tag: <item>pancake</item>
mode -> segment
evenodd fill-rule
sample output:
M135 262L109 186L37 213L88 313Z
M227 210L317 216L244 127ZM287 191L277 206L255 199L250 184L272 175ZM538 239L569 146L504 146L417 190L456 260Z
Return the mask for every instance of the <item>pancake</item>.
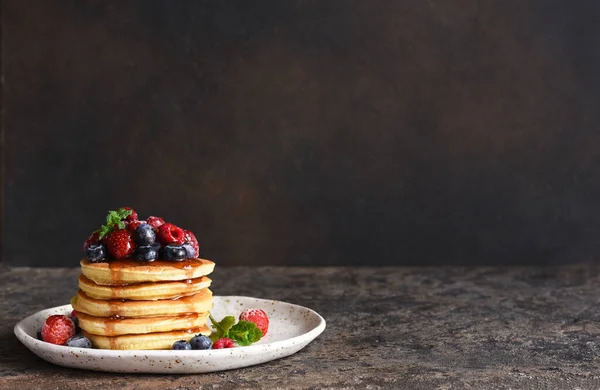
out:
M139 334L179 330L183 330L200 327L206 324L208 313L188 313L171 316L165 316L138 318L116 318L98 317L79 312L77 316L80 328L91 334L107 336L115 336L129 334Z
M118 299L141 300L171 299L183 296L193 295L210 286L212 280L207 277L203 277L179 281L155 282L146 282L117 286L98 285L84 275L80 275L78 281L79 287L88 297L98 299Z
M115 316L126 317L148 317L170 315L177 315L183 313L203 313L212 310L212 293L207 287L196 294L175 299L151 300L147 301L125 300L116 299L106 300L102 300L89 297L81 289L71 300L71 304L76 311L99 317L111 317Z
M211 332L207 325L183 331L160 332L131 335L124 335L112 337L97 335L82 331L83 335L89 339L96 348L116 350L146 350L171 349L174 342L180 340L184 340L188 341L196 335L201 334L208 336Z
M105 262L92 263L85 259L80 261L82 273L89 279L100 285L118 285L145 282L160 282L193 279L208 275L214 270L214 262L204 259L188 259L181 261L171 261L157 260L149 263L130 260L116 260Z

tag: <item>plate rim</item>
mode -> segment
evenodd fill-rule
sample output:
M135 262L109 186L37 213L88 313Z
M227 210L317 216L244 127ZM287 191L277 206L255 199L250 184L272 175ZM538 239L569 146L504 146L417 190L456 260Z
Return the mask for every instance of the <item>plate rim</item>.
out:
M66 308L72 308L71 303L68 304L46 308L39 310L20 320L13 326L13 331L18 340L34 353L22 337L30 343L37 343L42 348L47 350L51 353L60 353L65 348L83 355L87 357L123 357L123 355L130 355L151 354L159 357L166 356L174 357L184 353L184 356L205 356L215 354L226 354L231 353L231 349L188 350L184 351L164 350L143 350L139 349L131 350L114 350L94 348L82 348L51 344L38 339L28 334L24 329L26 324L42 312L48 310L63 310ZM249 346L236 346L235 349L241 349L250 352L264 348L266 346L278 346L284 343L288 343L302 339L309 338L309 343L321 334L326 328L326 319L313 309L304 306L279 300L261 298L249 296L237 295L232 295L220 296L218 295L214 298L225 299L251 299L268 302L286 304L304 310L308 311L319 320L318 324L305 333L289 338L261 344L253 344Z

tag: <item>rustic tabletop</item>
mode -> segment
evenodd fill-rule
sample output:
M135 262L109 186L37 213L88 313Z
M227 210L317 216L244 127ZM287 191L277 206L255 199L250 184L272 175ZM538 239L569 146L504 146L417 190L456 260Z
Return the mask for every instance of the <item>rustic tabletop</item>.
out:
M505 389L512 388L599 388L600 314L598 307L599 266L585 265L539 268L395 268L217 267L212 275L214 295L242 295L281 300L309 307L320 313L327 321L326 331L304 349L292 356L253 367L202 375L140 375L116 374L69 369L47 363L29 352L14 336L13 327L20 319L41 309L66 304L76 289L77 268L11 268L0 265L0 389L114 388L185 389L271 388L275 389L408 388L420 389L449 388Z

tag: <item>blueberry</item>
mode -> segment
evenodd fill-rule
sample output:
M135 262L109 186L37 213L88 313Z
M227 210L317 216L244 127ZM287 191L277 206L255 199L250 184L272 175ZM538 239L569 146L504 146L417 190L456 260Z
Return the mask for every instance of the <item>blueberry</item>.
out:
M197 335L191 339L190 342L192 349L197 350L204 350L211 349L212 344L211 340L207 336L201 335Z
M38 339L43 341L42 337L42 333L40 328L37 332L37 337Z
M88 246L86 250L86 259L93 263L97 262L101 262L106 259L106 250L103 244L93 244Z
M186 243L182 245L186 251L186 254L187 258L195 258L195 250L192 245Z
M179 261L183 260L187 258L187 253L186 249L182 246L176 245L167 245L162 248L162 255L165 260L172 260Z
M184 340L175 341L172 347L173 350L191 350L192 348L190 344Z
M149 246L138 246L138 247L135 252L133 258L139 261L150 262L156 260L158 257L158 251L155 246L151 245L147 245Z
M152 227L148 224L140 224L134 231L133 237L136 243L143 246L150 245L154 243L156 239L156 235Z
M90 340L83 336L74 336L67 340L66 345L70 347L85 348L92 348L92 344Z

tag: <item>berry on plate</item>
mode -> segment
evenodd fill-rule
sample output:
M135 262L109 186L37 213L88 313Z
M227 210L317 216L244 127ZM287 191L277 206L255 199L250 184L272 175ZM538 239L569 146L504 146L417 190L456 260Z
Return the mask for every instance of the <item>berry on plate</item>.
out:
M202 335L197 335L191 339L190 342L192 349L197 350L204 350L211 349L212 345L212 342L209 337Z
M117 259L122 259L127 257L133 253L135 248L135 244L133 240L131 232L125 229L118 230L114 230L107 235L106 240L106 244L108 251L111 255Z
M172 244L177 245L182 245L185 241L185 235L184 230L173 224L169 223L165 223L158 228L158 237L160 242L164 245Z
M245 310L239 315L239 320L253 322L262 332L263 336L267 334L268 329L269 325L269 320L266 312L261 309L254 308L250 308Z
M175 341L172 347L173 350L191 350L192 348L190 344L184 340Z
M229 338L221 338L217 340L216 340L214 344L212 345L212 349L216 349L233 348L234 346L234 341Z
M85 348L92 348L92 344L91 341L87 338L83 336L73 336L66 341L66 345L70 347Z
M75 332L77 333L81 331L80 327L79 326L79 321L77 317L77 313L76 310L72 310L70 317L73 322L75 326Z
M42 340L53 344L64 345L69 339L75 335L75 326L72 320L68 316L62 315L52 315L47 318L41 330Z

